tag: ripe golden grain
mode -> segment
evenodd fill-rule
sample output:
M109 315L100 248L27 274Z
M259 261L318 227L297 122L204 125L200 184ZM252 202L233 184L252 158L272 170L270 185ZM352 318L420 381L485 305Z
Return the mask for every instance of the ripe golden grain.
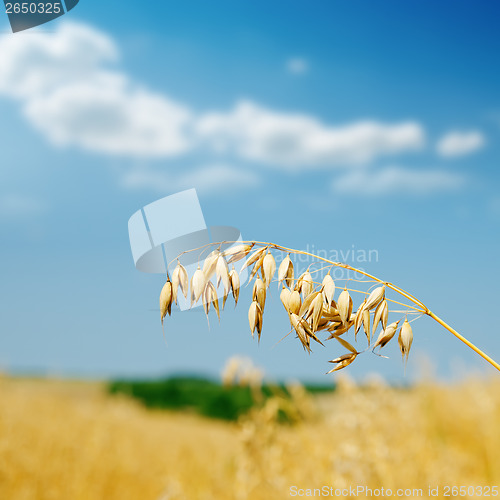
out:
M400 348L403 359L404 359L406 355L406 360L408 360L409 351L410 351L413 340L413 335L412 328L406 317L403 324L401 327L398 339L398 343Z
M387 326L387 328L381 332L373 348L374 349L380 345L380 349L384 347L394 336L396 332L398 325L400 321L396 321L398 322L394 322Z
M268 251L263 260L262 265L262 269L263 281L268 288L272 280L276 270L276 265L275 260L271 253Z
M310 265L315 266L322 262L354 271L369 278L368 282L379 283L377 287L369 294L346 285L335 303L335 283L329 272L324 276L320 284L312 279L310 267L294 281L295 270L289 254L301 254L315 257L310 253L286 248L272 243L249 242L240 244L222 253L218 250L224 243L213 243L217 246L204 261L203 270L198 267L191 279L191 305L195 304L203 294L205 312L207 316L212 304L220 320L217 288L222 283L224 287L223 308L231 289L236 305L239 297L240 279L233 265L229 273L226 256L230 262L246 257L242 271L251 265L250 282L255 278L249 312L249 322L252 334L257 330L260 338L267 292L276 271L276 262L272 252L283 252L287 254L278 268L278 282L283 283L280 298L290 317L290 322L305 349L310 353L310 338L323 345L316 333L326 331L329 335L326 340L335 339L350 349L351 353L332 361L337 365L332 371L340 369L353 362L359 354L347 341L340 338L343 334L347 339L349 330L354 326L354 342L362 324L369 345L380 323L383 329L372 348L382 348L394 337L401 319L389 324L389 314L400 313L406 317L410 314L428 315L479 354L487 361L500 370L500 365L450 327L410 294L390 283L382 281L364 272L342 263L336 263L320 257ZM187 271L178 263L173 274L173 284L168 279L160 295L161 320L171 312L171 305L176 299L179 286L187 296ZM406 318L399 333L398 343L403 357L407 360L413 339L413 331ZM349 291L365 294L364 300L354 313L353 300ZM386 297L386 290L394 292L413 304L409 305ZM395 303L407 309L402 311L389 311L388 302ZM215 272L217 285L208 280ZM348 282L367 282L349 277ZM314 269L314 273L321 272L326 266ZM259 247L251 253L255 246ZM373 310L373 323L371 315Z
M280 265L278 271L278 279L280 283L284 281L288 287L292 286L294 278L294 268L293 263L290 258L290 253L283 260Z
M331 305L332 303L336 288L335 283L333 279L329 273L324 276L322 283L323 291L323 296L326 303L326 304Z
M160 302L161 322L163 326L163 321L168 312L169 316L171 314L172 296L172 285L171 281L167 277L167 280L162 289L160 295Z
M337 304L341 320L346 325L349 319L352 313L353 303L352 299L349 293L346 288L341 292L341 293L338 299Z
M197 302L201 296L204 290L207 279L204 272L201 270L199 264L198 267L191 279L191 305Z

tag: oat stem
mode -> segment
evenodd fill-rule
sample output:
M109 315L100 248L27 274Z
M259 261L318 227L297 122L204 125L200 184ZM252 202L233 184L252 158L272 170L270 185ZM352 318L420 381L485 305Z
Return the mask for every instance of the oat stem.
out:
M219 249L224 244L234 243L245 244L252 244L271 248L291 254L303 255L308 256L316 260L322 261L332 266L347 269L360 274L378 283L382 284L396 292L412 302L417 306L422 313L430 317L437 322L461 341L478 354L495 368L500 371L500 365L485 353L460 334L426 307L422 302L412 295L399 287L389 282L380 279L361 270L344 263L336 262L330 260L323 257L318 256L306 251L298 250L293 249L269 242L250 241L226 241L214 243L210 243L201 247L183 252L178 257L184 253L202 249L209 246L219 245Z
M478 348L468 340L456 331L431 311L428 310L426 313L428 315L455 336L478 354L495 368L500 371L500 365L490 357Z

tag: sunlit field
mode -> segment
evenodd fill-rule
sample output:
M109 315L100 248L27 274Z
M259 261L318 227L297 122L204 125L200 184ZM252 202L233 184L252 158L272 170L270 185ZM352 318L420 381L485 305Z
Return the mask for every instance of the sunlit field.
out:
M271 397L234 422L205 418L192 413L145 409L140 403L121 395L109 395L101 383L19 379L4 377L0 381L0 500L80 500L239 499L264 500L290 498L290 492L309 488L362 486L395 490L417 488L427 497L429 486L490 486L500 484L500 381L470 380L455 386L443 386L424 383L410 389L394 389L375 379L359 388L347 379L340 379L336 392L311 396L299 386L290 387L291 398Z

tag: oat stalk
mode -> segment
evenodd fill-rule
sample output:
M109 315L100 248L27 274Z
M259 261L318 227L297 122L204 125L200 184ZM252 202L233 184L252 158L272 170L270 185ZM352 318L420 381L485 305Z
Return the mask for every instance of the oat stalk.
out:
M359 352L341 336L354 326L357 334L362 325L370 345L370 334L375 334L379 321L382 326L382 331L374 345L380 349L394 337L400 321L393 322L389 325L387 320L389 312L411 314L418 313L429 316L499 371L500 367L498 363L431 311L424 303L408 292L394 284L380 279L364 271L345 263L333 261L306 251L293 249L270 242L250 241L223 241L182 252L176 259L186 253L215 247L211 255L217 255L218 262L217 281L224 283L226 299L233 280L229 277L225 257L230 263L246 258L243 268L247 267L250 272L250 280L256 279L249 315L250 327L253 333L257 328L260 340L266 295L265 290L273 282L282 282L283 289L280 298L289 315L290 323L306 351L310 352L310 339L323 345L316 335L325 329L331 334L326 340L335 339L350 352L330 361L336 365L329 373L343 368L353 362L357 356L366 350ZM326 268L339 267L364 276L370 281L380 286L370 293L345 287L338 298L338 304L333 299L335 284L328 273L328 280L321 283L314 281L311 275ZM299 276L294 276L293 264L288 257L292 254L308 256L327 265L317 270L311 270L311 266ZM204 287L214 288L210 280L213 270L205 271L204 283L198 268L197 288L192 290L193 303L202 295ZM273 280L276 266L271 250L276 250L287 254L284 265L278 270L278 278ZM400 325L399 343L403 357L407 357L412 342L400 340L406 336ZM391 290L411 302L413 306L384 297L386 288ZM350 291L365 294L364 302L354 311ZM165 287L160 299L162 324L166 314L170 312L171 303L165 303ZM406 311L388 311L387 301L406 307ZM225 255L221 250L222 246L236 244ZM370 314L373 314L373 331L370 333ZM232 291L236 301L238 292L233 286ZM177 294L173 289L171 295L176 298ZM361 281L349 277L348 281ZM408 324L405 320L404 328L408 330Z

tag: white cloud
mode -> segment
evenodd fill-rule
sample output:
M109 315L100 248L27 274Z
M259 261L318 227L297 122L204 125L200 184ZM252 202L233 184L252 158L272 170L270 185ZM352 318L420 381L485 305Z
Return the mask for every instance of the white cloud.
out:
M424 133L420 125L414 122L406 122L393 125L384 124L374 121L363 121L347 125L335 127L327 126L311 116L301 114L281 113L264 108L248 101L241 101L228 113L213 112L200 117L195 128L202 139L219 153L228 152L246 159L277 166L303 168L322 166L361 164L370 162L380 156L421 149L424 143Z
M191 149L191 142L186 133L191 117L190 113L183 107L161 95L132 86L125 79L99 75L101 77L90 81L68 85L55 89L51 94L34 98L26 103L25 114L37 129L43 133L55 144L61 146L76 145L86 150L110 154L127 155L146 157L164 157L179 154Z
M434 194L440 192L455 191L461 188L465 182L465 178L459 174L442 170L430 170L410 169L395 166L373 171L359 170L351 171L335 179L333 183L334 191L341 194L350 194L362 196L381 196L395 193L400 194L423 195Z
M119 51L113 40L103 33L83 24L67 23L61 23L55 32L47 33L34 31L20 36L5 36L0 38L0 93L16 98L27 99L49 92L54 88L58 88L67 84L92 78L96 72L104 72L108 64L116 62L119 57Z
M24 113L28 120L53 143L60 146L76 145L85 150L99 153L148 157L166 157L180 154L191 148L191 141L186 132L186 126L190 123L191 113L186 107L164 96L139 87L126 75L118 71L109 69L109 64L118 61L119 52L113 41L106 35L90 27L81 24L65 23L52 33L33 33L28 36L0 38L0 93L18 99L22 102Z
M218 161L228 159L247 159L267 165L296 168L325 167L367 163L379 157L420 149L424 142L424 131L417 122L386 124L375 121L361 121L346 125L330 126L309 115L278 112L248 101L238 103L230 111L195 114L186 106L167 96L141 87L127 75L111 67L119 60L119 50L111 37L85 25L64 22L52 33L36 33L20 37L5 37L0 40L0 93L20 100L26 118L54 144L61 146L75 146L90 152L147 158L169 157L185 154L199 147L207 148Z
M163 192L170 192L194 187L200 192L214 194L222 194L229 196L251 187L257 187L260 183L258 175L250 171L222 164L212 164L203 166L177 174L163 170L145 168L132 170L123 177L122 182L125 187L133 189L148 189Z
M295 75L301 75L307 73L309 69L309 64L305 59L301 58L292 58L287 61L286 66L287 70L291 73Z
M12 219L29 217L38 215L46 212L47 208L46 204L32 197L19 194L8 194L0 196L0 219Z
M438 154L444 157L453 157L466 155L483 148L486 142L482 133L478 131L470 131L464 132L456 131L452 131L442 137L438 142L436 147Z

